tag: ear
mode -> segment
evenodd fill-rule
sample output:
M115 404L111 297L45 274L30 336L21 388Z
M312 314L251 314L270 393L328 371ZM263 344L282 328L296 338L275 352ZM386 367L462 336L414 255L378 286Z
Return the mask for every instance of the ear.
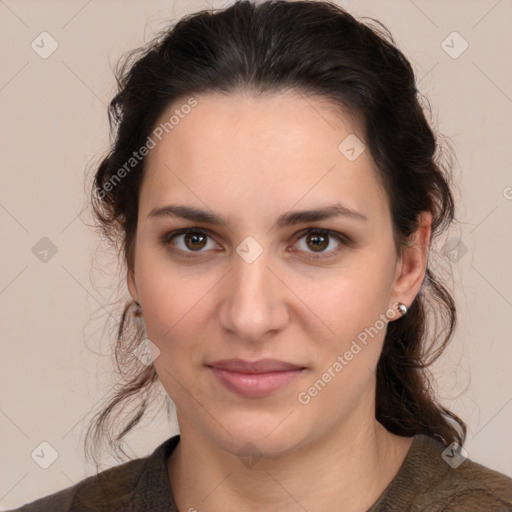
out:
M127 284L130 294L135 301L138 302L138 295L134 277L132 271L129 269L127 272Z
M397 264L392 296L392 304L399 301L409 307L419 292L425 276L427 265L431 234L432 215L430 211L421 212L418 229L411 236L409 245L404 248Z

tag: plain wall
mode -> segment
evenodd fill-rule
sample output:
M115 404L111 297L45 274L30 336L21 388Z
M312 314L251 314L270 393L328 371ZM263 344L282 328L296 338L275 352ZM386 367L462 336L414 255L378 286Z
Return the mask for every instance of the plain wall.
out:
M0 506L6 510L69 486L94 472L85 462L82 447L86 424L113 383L108 353L112 337L104 327L109 314L118 319L118 291L126 293L124 282L116 285L116 267L92 227L84 174L108 149L109 139L106 107L116 89L112 67L123 53L146 42L171 19L209 6L205 1L43 1L9 0L0 3L0 68L1 150L0 221L2 240L0 275L1 367L0 378ZM454 172L458 223L444 241L459 245L449 252L444 244L437 247L441 259L453 267L459 324L451 345L433 369L441 402L461 416L469 426L466 448L470 458L512 477L512 371L512 340L510 334L512 311L512 182L511 163L512 72L510 68L512 1L347 0L338 2L356 16L369 16L382 20L412 63L418 77L418 88L429 99L437 128L450 139L458 159ZM133 457L144 457L178 429L162 415L145 422L128 438ZM40 468L30 455L45 440L58 452L58 459L47 469ZM59 43L56 51L44 60L30 45L45 30ZM451 33L458 32L470 46L456 59L443 50L442 42L447 40L453 55L464 41ZM50 246L48 238L57 251L44 262L34 253Z

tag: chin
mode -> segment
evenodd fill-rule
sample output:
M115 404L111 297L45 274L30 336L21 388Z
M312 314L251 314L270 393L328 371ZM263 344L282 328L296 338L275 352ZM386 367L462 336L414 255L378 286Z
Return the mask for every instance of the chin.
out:
M207 426L208 436L213 442L226 451L238 457L250 457L254 458L282 456L291 451L303 442L307 436L304 422L301 422L301 429L297 423L297 418L292 419L293 413L288 419L286 414L282 414L278 417L267 415L266 420L261 412L250 413L226 416L222 424L229 425L225 430L216 423Z

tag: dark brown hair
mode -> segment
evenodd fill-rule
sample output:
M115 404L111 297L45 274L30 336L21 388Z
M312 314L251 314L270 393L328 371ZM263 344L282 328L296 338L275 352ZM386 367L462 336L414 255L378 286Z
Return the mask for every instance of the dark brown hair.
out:
M195 95L212 92L230 95L241 89L261 94L291 90L329 100L334 104L357 114L363 121L365 141L377 166L378 176L388 193L396 247L403 248L417 228L420 212L431 211L433 216L431 242L454 220L454 202L450 186L451 161L444 163L441 144L426 119L412 66L395 44L390 32L376 19L364 24L332 2L271 0L255 3L243 0L221 10L193 13L172 24L146 46L128 53L116 68L118 91L108 107L109 122L116 139L95 173L91 196L95 218L101 233L112 243L128 270L132 268L138 209L138 195L144 175L145 158L140 158L120 180L119 171L139 148L145 145L159 117L171 103ZM453 334L456 323L456 311L453 297L435 276L429 263L421 289L405 316L389 323L377 370L376 419L390 431L400 436L429 435L446 444L456 441L463 445L467 427L457 416L436 402L427 368L441 353ZM117 367L123 379L105 407L91 422L85 439L86 453L90 440L96 450L106 436L109 447L125 453L120 443L126 434L139 423L151 401L158 379L154 366L141 364L132 354L145 335L136 320L137 309L131 299L124 304L115 347ZM139 400L119 427L112 417L113 413L122 411L126 403ZM435 333L430 331L430 321L438 327Z

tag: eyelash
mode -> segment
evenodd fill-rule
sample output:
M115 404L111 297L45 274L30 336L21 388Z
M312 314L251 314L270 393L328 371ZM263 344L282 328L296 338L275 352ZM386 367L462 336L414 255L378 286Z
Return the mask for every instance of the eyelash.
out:
M332 230L317 228L309 228L295 235L294 244L309 234L316 234L335 238L341 244L335 249L319 253L311 253L310 259L328 258L341 252L345 246L352 246L352 240L345 235ZM173 239L183 234L197 234L212 238L212 237L209 231L201 228L194 228L188 227L166 233L162 238L161 241L164 246L170 245ZM175 249L178 251L187 254L183 257L189 258L193 258L195 253L200 254L204 250L194 251L184 251L180 249ZM329 254L329 256L323 256L323 254Z

